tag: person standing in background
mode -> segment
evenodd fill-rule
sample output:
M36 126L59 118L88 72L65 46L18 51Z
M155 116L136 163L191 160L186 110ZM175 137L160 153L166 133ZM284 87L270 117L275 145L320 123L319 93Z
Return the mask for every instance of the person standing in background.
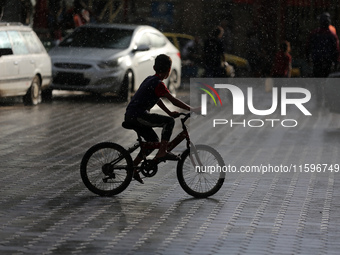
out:
M329 13L325 12L319 16L319 27L311 32L307 42L306 51L307 59L312 62L313 68L313 77L318 78L324 78L328 77L331 72L333 66L334 70L338 63L339 57L339 41L338 37L335 33L330 30L331 19ZM318 106L322 106L324 101L324 87L321 83L316 86L316 97Z
M329 29L331 23L331 19L329 13L324 13L319 16L319 27L310 33L307 43L306 51L307 59L311 60L313 67L313 76L318 78L323 77L328 77L331 71L333 65L337 65L339 56L339 40L337 35Z
M75 0L74 3L74 14L73 18L74 22L74 26L77 27L81 26L89 22L90 22L90 15L89 11L85 8L85 4L80 0Z
M221 39L224 33L223 27L218 26L213 29L209 35L208 39L205 41L203 51L203 59L205 70L205 77L226 77L226 70L224 65L225 61L224 52L224 48L223 43Z
M291 77L292 63L292 58L290 54L291 49L290 44L288 41L282 41L279 47L279 51L276 54L274 61L272 72L272 76L275 77L282 77L289 78Z

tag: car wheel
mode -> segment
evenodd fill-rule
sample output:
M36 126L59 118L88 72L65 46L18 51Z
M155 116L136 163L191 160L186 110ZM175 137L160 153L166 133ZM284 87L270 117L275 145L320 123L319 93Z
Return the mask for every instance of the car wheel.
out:
M40 78L37 76L35 76L30 87L27 92L23 99L25 105L36 105L41 102L41 85Z
M131 99L132 94L134 87L134 76L132 71L130 70L125 74L124 79L118 96L120 101L124 101L129 102Z
M170 92L173 96L176 96L176 89L178 81L178 74L176 70L173 70L170 75L169 77L168 88Z

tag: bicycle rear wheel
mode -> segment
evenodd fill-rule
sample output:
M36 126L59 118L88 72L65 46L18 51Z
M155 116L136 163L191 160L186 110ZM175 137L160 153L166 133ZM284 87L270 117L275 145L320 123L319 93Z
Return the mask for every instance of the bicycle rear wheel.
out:
M121 146L117 144L108 142L93 145L84 155L81 162L80 169L81 177L86 187L92 192L101 196L112 196L118 194L127 188L132 179L133 173L133 162L131 157L127 150L126 150Z
M222 187L225 177L225 172L222 171L225 164L222 158L218 152L210 146L204 145L197 145L192 148L187 149L181 154L181 159L178 163L177 168L177 177L179 182L181 186L188 194L193 196L197 198L203 198L208 197L214 194Z

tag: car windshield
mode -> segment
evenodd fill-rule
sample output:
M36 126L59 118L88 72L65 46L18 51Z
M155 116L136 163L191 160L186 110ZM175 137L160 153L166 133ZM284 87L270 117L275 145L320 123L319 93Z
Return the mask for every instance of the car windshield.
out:
M59 46L64 47L74 47L97 48L126 49L130 44L132 36L133 30L122 29L112 28L86 27L81 27L76 30L62 42L61 42Z

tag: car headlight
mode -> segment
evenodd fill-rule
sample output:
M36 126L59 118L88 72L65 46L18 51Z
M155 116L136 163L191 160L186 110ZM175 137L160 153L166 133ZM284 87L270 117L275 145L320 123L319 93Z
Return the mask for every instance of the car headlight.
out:
M114 59L114 60L103 61L98 64L99 67L103 69L111 69L116 68L119 64L119 63L118 59Z

